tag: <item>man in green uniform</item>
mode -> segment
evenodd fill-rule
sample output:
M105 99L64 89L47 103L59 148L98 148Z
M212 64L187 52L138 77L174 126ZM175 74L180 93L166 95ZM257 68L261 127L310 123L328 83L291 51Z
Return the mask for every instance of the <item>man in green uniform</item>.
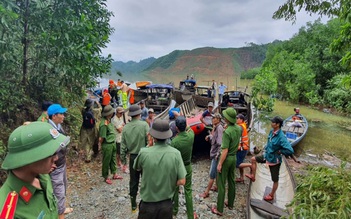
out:
M186 175L186 183L184 186L185 197L187 213L187 218L192 219L198 215L193 211L192 188L192 169L191 162L192 152L194 140L194 133L192 129L187 127L186 118L183 116L178 116L175 121L176 129L178 133L172 141L170 145L180 151L184 166L185 166L187 174ZM173 215L177 215L179 207L179 193L175 192L173 199ZM176 191L180 190L177 186Z
M225 187L227 179L228 181L228 207L231 211L233 208L235 196L235 179L236 157L236 153L239 143L241 135L241 129L236 123L236 112L234 108L230 107L223 111L223 115L227 124L227 128L225 130L223 134L222 140L221 153L217 168L218 173L217 180L218 192L217 203L217 207L212 207L211 209L212 213L222 216L223 214L225 194Z
M116 134L114 126L111 121L111 118L115 115L115 111L110 104L104 107L102 114L102 118L99 129L99 150L101 147L103 156L102 165L102 175L104 179L107 184L113 184L109 176L109 170L113 176L112 179L123 179L121 176L117 175L116 153L117 153L116 143Z
M52 102L48 101L43 101L42 105L41 109L42 107L42 113L38 119L36 120L38 121L47 122L49 118L48 115L47 111L50 105L52 105Z
M132 117L131 121L125 125L122 131L121 152L121 161L123 165L126 165L126 157L129 153L129 164L130 180L129 184L130 188L130 193L132 212L136 212L137 206L136 199L140 177L140 172L133 169L133 165L135 159L139 153L140 149L146 146L148 142L148 135L149 127L146 121L140 121L141 114L141 110L139 106L135 104L129 107L128 115Z
M166 144L166 140L172 136L172 133L169 127L169 124L166 120L156 119L153 124L152 128L150 130L150 134L153 138L155 142L153 146L141 149L139 154L134 163L134 169L143 172L142 176L140 193L141 199L138 219L172 219L172 199L176 190L176 186L183 185L185 184L186 169L185 168L179 151Z
M4 206L1 211L0 218L33 218L58 219L58 209L56 199L53 193L53 189L49 174L55 167L54 162L58 159L57 152L69 143L69 138L60 133L49 124L45 122L33 122L26 125L21 126L13 131L9 138L8 145L8 152L2 164L2 168L8 171L8 176L4 184L0 189L0 206Z

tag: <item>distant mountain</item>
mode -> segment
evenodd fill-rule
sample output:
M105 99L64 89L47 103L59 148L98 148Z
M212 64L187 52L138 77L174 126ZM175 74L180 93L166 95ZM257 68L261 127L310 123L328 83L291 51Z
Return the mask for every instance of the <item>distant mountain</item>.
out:
M192 75L198 80L205 82L214 80L219 81L224 81L229 84L233 84L232 81L239 76L242 71L261 66L265 58L266 51L269 44L260 45L250 44L249 46L240 48L217 48L209 47L199 48L192 50L176 50L166 55L156 59L152 58L145 59L138 62L130 61L126 63L118 61L113 63L112 72L114 75L116 71L120 71L125 79L129 81L144 80L150 80L156 83L164 83L173 82L177 85L179 81L183 79L188 75Z

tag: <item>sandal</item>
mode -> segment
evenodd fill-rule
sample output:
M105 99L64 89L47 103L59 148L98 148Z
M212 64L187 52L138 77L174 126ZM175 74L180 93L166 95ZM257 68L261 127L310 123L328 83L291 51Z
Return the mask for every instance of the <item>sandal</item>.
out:
M212 213L220 216L223 216L223 213L219 212L216 208L217 207L212 207L211 210Z
M105 178L105 182L110 185L112 184L112 183L111 179L107 178L106 180Z
M252 182L255 182L255 177L249 174L245 174L245 176L249 178Z
M73 212L73 208L65 208L64 214L68 214Z
M200 194L199 197L201 197L205 199L205 198L209 197L209 193L203 192L205 193Z
M264 200L268 202L270 202L274 200L274 197L270 194L268 194L268 195L264 197Z
M123 177L119 175L115 174L112 179L114 180L119 179L123 179Z
M244 183L244 179L238 178L234 180L236 181L234 182L240 183Z
M230 210L233 210L233 207L229 207L228 205L228 201L224 201L225 206Z

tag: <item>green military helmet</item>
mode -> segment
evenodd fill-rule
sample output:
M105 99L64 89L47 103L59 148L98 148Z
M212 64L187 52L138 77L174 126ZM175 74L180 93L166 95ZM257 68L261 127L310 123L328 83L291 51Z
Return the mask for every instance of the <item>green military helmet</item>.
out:
M30 164L48 157L52 155L61 148L66 147L70 140L70 138L60 133L47 122L32 122L27 125L23 125L15 129L11 134L8 141L8 152L2 164L2 168L6 170L14 169Z
M233 124L237 123L236 122L236 116L237 114L235 109L231 107L223 111L223 115L227 120Z

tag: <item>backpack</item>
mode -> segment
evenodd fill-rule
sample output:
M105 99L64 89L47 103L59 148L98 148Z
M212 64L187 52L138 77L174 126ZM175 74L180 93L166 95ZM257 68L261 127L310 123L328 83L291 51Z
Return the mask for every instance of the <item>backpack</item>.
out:
M93 112L90 110L86 111L86 109L83 114L83 121L82 125L85 129L86 128L90 129L95 127L96 121L94 117Z

